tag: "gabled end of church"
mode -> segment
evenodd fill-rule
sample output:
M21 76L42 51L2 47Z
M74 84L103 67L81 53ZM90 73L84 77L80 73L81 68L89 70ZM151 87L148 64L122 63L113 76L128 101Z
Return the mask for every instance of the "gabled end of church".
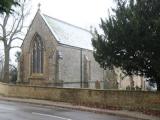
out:
M84 88L103 88L104 76L104 69L100 68L98 64L95 60L93 56L93 49L91 41L92 35L89 31L57 19L43 14L38 10L29 28L21 48L22 48L22 52L20 68L21 69L20 78L20 83L25 83L30 85L53 86L67 87Z

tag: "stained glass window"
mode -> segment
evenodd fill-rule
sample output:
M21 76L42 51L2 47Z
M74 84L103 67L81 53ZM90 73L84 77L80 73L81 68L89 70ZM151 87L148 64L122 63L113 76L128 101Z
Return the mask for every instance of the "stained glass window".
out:
M32 42L32 66L31 64L32 68L32 73L43 73L43 44L41 38L37 33L34 37L33 41Z

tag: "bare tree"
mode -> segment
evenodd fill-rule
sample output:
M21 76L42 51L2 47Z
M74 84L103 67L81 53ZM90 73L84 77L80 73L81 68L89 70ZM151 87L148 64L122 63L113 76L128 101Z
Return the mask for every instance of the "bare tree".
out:
M0 52L0 82L3 78L3 73L4 61L4 57Z
M24 28L24 21L26 17L29 13L27 8L28 0L20 0L19 2L20 6L18 6L15 8L14 9L15 11L11 14L2 14L0 17L0 39L3 43L4 49L4 56L5 60L4 65L4 75L3 80L6 82L10 81L9 80L9 59L11 47L12 48L20 47L18 45L14 46L12 45L13 41L18 40L23 40L22 36L23 38L22 32Z

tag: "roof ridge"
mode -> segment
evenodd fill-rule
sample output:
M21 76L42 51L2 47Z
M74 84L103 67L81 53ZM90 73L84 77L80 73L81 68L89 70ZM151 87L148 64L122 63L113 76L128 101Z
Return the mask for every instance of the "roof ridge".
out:
M46 23L47 25L58 42L58 43L67 45L76 47L85 49L89 50L93 50L93 47L91 42L92 34L92 33L87 30L71 24L63 21L56 18L51 17L45 14L42 14L41 12L41 16ZM57 25L57 26L55 25L56 23ZM58 30L57 28L58 26Z
M90 31L86 29L72 24L64 21L50 16L43 13L42 15L46 16L50 18L63 23L77 28L85 31L90 33L91 35L91 32Z

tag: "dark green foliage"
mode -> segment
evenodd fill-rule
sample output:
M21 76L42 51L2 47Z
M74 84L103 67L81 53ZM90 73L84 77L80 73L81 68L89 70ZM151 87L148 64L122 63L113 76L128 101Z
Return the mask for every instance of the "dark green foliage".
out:
M16 61L15 59L16 62L20 61L21 53L22 52L18 51L15 53Z
M10 78L11 76L10 82L15 84L17 80L17 74L18 72L16 67L12 65L10 69Z
M0 13L3 13L1 14L6 13L8 14L14 11L15 10L11 9L12 5L16 5L14 6L19 5L17 1L15 0L0 0Z
M127 2L124 0L116 0L117 8L113 9L114 15L110 15L108 19L102 19L100 26L105 34L99 34L96 30L93 37L92 42L94 49L94 56L95 58L103 68L113 68L113 66L120 67L126 75L131 75L135 74L138 75L142 75L146 77L151 81L155 81L157 84L158 90L160 90L160 64L159 66L160 60L160 0L128 0Z

